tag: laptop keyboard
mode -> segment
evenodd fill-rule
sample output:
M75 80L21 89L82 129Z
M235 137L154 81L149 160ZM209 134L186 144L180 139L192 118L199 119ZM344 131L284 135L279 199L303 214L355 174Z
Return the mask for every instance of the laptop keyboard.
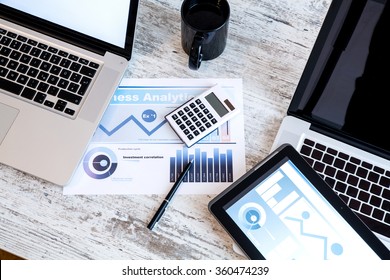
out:
M370 229L383 235L390 237L390 171L374 165L336 150L315 142L306 138L299 152L305 159L323 178L344 201L366 224Z
M89 60L60 49L58 46L52 46L7 30L0 28L0 89L6 90L13 96L68 117L73 118L77 115L83 100L92 81L100 65Z

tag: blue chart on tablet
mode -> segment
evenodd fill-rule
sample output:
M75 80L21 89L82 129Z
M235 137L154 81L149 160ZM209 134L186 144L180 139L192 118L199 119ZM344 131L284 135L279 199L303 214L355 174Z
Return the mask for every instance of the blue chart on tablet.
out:
M319 259L323 260L334 259L342 257L351 258L355 252L354 247L365 253L365 257L371 256L375 257L374 253L368 246L311 184L295 166L292 162L287 161L272 174L228 208L226 210L229 215L263 255L267 259Z

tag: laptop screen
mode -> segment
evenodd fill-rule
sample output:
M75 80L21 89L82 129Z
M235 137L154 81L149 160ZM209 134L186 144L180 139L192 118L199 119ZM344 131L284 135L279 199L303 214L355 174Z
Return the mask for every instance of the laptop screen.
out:
M361 146L363 144L385 156L390 156L390 138L387 131L389 118L390 104L390 96L387 86L389 78L387 68L390 62L389 58L390 51L388 25L389 27L389 6L385 1L373 0L340 1L337 13L332 13L324 22L324 27L317 40L289 109L289 113L297 114L321 127L339 132L353 140Z
M100 0L69 0L63 1L41 0L0 0L0 3L41 18L79 32L90 36L119 47L124 48L125 46L126 34L128 23L129 6L131 1L127 0L118 0L114 1Z

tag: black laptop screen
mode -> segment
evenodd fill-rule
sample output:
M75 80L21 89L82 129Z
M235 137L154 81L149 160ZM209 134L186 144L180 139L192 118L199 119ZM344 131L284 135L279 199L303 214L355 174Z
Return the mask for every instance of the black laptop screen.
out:
M63 1L41 0L0 0L0 3L35 16L90 36L121 48L125 48L126 33L128 22L129 7L131 1L127 0L117 0L113 1L101 0L69 0Z
M361 143L367 144L373 148L379 148L380 152L390 153L390 137L388 131L390 116L390 92L387 87L390 80L388 68L390 64L389 25L389 6L386 1L360 0L352 1L341 1L338 12L326 19L313 50L289 109L291 114L299 114L305 118L313 121L323 128L327 126L334 131L338 131Z

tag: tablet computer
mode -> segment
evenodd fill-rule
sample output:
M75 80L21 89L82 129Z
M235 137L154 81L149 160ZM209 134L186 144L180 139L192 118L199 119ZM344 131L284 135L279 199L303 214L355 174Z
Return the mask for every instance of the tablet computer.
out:
M280 147L244 175L224 191L218 195L209 202L209 210L229 234L244 253L251 259L270 259L274 260L301 259L319 260L324 259L390 259L390 251L307 163L291 145L286 144Z

